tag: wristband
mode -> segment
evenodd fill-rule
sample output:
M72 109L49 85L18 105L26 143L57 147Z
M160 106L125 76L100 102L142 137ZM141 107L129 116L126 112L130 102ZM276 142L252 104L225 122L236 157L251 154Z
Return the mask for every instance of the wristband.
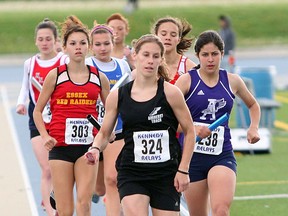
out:
M88 151L89 149L89 151L93 149L97 149L99 152L100 154L101 151L99 147L95 146L90 146L92 147L89 147Z
M178 172L182 174L189 175L189 172L186 172L178 169L177 172Z

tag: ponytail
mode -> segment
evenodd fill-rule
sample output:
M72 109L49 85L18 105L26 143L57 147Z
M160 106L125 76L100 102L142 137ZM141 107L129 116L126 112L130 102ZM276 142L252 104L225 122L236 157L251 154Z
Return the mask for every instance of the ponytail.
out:
M168 72L167 64L164 62L160 65L159 64L158 71L158 76L163 78L165 81L169 82L170 80Z

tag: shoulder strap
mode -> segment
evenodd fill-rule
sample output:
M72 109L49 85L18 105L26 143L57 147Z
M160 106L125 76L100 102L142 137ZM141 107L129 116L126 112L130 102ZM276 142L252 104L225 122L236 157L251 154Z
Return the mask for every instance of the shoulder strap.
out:
M69 80L69 77L67 71L67 66L68 65L64 64L57 67L57 73L56 86Z
M100 76L99 72L97 68L89 65L87 65L88 69L89 69L90 75L89 82L93 83L101 87L102 88Z
M99 72L98 68L97 68L94 66L87 65L90 72L95 73L93 74L99 75Z
M157 93L156 93L158 97L159 93L161 94L161 92L164 92L164 78L160 77L158 80L158 84Z
M123 101L126 98L131 97L131 91L134 81L133 79L132 81L124 85L119 87L118 90L118 108L119 106Z
M28 78L29 76L31 80L33 70L34 68L35 63L36 59L36 55L35 55L31 57L30 60L28 71L29 71L28 74Z
M182 55L178 65L177 72L179 75L182 75L186 73L186 62L188 58L187 57Z
M66 71L67 71L67 65L65 64L58 66L58 74L60 74Z

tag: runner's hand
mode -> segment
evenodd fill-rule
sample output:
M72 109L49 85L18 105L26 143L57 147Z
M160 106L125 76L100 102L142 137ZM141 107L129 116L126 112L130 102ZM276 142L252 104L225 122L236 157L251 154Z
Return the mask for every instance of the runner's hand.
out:
M92 147L92 148L90 147L87 152L86 152L84 156L85 156L85 160L87 161L87 164L92 165L96 164L97 161L98 163L100 155L100 151L97 149Z
M26 115L27 114L27 110L25 105L21 104L19 104L16 108L16 113L22 115Z
M259 137L258 129L254 127L249 127L247 133L247 139L248 143L253 144L254 144L260 140L260 135Z
M51 151L53 147L57 144L57 140L54 138L48 135L47 137L43 138L44 147L49 151Z
M188 174L184 174L179 172L177 172L175 177L174 180L174 185L176 189L179 193L185 191L187 188L188 190L189 182L190 184L190 179Z

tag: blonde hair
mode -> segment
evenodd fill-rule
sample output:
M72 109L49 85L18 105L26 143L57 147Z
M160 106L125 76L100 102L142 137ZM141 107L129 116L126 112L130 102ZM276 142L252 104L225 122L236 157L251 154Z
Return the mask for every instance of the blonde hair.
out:
M95 19L93 23L94 25L94 26L91 31L90 34L91 38L91 42L93 42L93 37L91 37L95 34L108 33L111 35L111 39L114 44L114 38L113 29L108 26L104 24L98 24L96 20Z

